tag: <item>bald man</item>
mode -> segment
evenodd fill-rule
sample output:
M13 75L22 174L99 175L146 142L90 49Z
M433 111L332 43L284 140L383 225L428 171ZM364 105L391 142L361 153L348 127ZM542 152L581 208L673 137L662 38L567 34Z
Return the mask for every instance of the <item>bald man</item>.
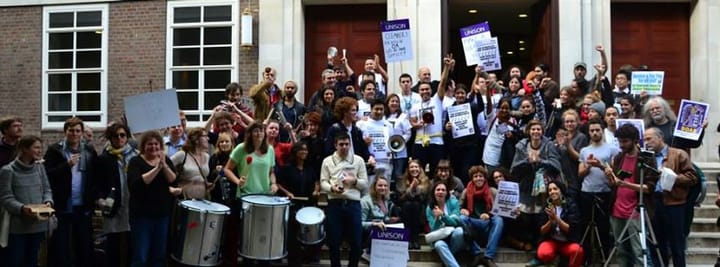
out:
M438 80L431 80L431 72L429 67L425 66L424 67L420 67L418 70L417 77L418 81L411 89L413 92L418 93L418 87L421 82L426 83L430 83L431 87L431 94L433 95L436 93L439 82Z

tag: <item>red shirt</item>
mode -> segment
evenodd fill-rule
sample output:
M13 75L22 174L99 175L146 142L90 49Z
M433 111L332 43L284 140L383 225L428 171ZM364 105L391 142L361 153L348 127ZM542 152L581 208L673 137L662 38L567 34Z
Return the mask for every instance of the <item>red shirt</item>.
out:
M281 167L285 166L285 160L287 160L287 158L291 151L292 145L291 143L284 143L278 142L273 145L273 149L275 153L276 163L276 165Z
M638 193L634 190L624 187L617 187L616 198L612 212L613 217L621 219L629 219L638 202ZM625 155L621 167L622 170L632 173L632 176L624 179L625 182L632 183L636 183L637 179L636 178L635 170L638 157L636 156ZM639 218L637 212L633 217L633 219Z

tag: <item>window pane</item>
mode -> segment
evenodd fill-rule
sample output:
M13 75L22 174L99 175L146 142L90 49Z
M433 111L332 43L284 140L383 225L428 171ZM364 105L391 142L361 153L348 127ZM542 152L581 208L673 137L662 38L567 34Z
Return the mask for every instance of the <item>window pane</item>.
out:
M205 89L222 89L226 87L230 82L230 70L215 70L211 71L205 71L204 86Z
M200 64L200 57L199 52L200 52L199 48L186 48L182 49L173 49L173 66L190 66L195 65L195 66Z
M101 120L101 116L97 115L86 115L82 116L75 116L81 119L82 121L87 122L100 122Z
M82 52L77 52L77 59L76 68L99 68L101 65L101 52L99 51L86 51Z
M65 13L52 13L50 14L49 23L49 27L52 28L69 27L73 27L74 23L74 13L72 12L67 12Z
M179 8L174 8L174 23L200 22L200 7L177 7Z
M100 84L100 73L77 73L77 91L101 91Z
M101 48L101 40L102 34L95 33L94 31L90 32L77 32L77 48L81 49L86 48Z
M74 33L71 32L67 33L50 33L49 36L49 49L53 50L56 49L72 49L73 47L73 34Z
M232 40L231 27L219 27L215 28L204 28L204 44L208 45L219 44L231 44Z
M173 88L180 89L198 89L199 84L198 79L198 71L173 71Z
M73 53L71 52L50 52L49 55L49 68L51 69L72 68L73 66Z
M71 91L71 89L72 77L70 73L65 73L67 74L49 74L48 77L48 90L51 91Z
M204 65L229 65L231 62L231 47L221 47L217 48L204 48Z
M186 119L189 121L193 121L195 122L200 121L199 118L201 116L197 115L186 115Z
M101 11L89 11L87 12L78 12L77 15L77 27L92 26L100 26L102 25L101 18Z
M196 92L177 92L179 108L182 110L197 110L198 108L198 93Z
M72 117L73 116L67 115L50 115L52 116L48 116L48 121L51 122L64 122L68 119ZM83 121L85 121L84 118Z
M194 45L200 45L200 28L184 28L182 29L174 29L173 34L173 46Z
M70 111L71 109L71 94L50 94L48 100L48 111Z
M224 99L225 97L224 91L210 91L212 92L205 91L204 94L205 98L204 99L204 110L211 110L216 106L220 104L220 101Z
M100 94L98 93L92 93L88 94L84 93L82 94L78 94L77 97L77 111L99 111L100 109Z
M206 22L227 21L231 21L231 15L232 11L231 6L206 6L204 12L204 21Z

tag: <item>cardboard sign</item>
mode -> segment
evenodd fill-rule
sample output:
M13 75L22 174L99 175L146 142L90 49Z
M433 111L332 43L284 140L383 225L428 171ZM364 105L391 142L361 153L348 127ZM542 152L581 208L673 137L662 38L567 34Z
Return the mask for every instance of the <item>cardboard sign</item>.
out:
M128 126L134 134L150 130L160 129L181 124L180 120L177 94L174 88L160 91L125 97L124 102L124 108Z
M494 38L477 40L476 43L479 64L483 66L485 71L493 71L502 69L500 53L500 49L497 38L493 37Z
M702 125L707 118L709 110L709 104L705 103L682 99L678 114L679 114L674 130L673 136L694 140L698 141L703 130Z
M519 202L519 184L515 182L501 181L498 186L498 191L496 197L493 201L492 214L509 218L515 218L519 215L516 210L518 206Z
M384 232L374 227L371 231L371 252L370 267L405 267L409 258L408 243L410 239L410 235L408 229L397 228L393 228L387 225Z
M384 52L386 62L397 62L405 60L413 60L413 54L411 36L409 21L408 19L401 19L399 20L385 21L381 22L381 27Z
M474 129L474 122L472 116L471 108L469 103L464 103L464 104L452 106L448 107L447 111L449 120L453 126L452 129L452 134L453 138L458 138L470 135L475 134Z
M631 81L632 91L637 94L644 90L648 95L661 95L662 91L664 76L664 71L633 71L631 75Z
M468 26L460 29L460 34L466 61L467 66L475 65L480 63L479 55L478 51L477 42L478 40L487 39L491 39L491 34L490 29L488 21Z

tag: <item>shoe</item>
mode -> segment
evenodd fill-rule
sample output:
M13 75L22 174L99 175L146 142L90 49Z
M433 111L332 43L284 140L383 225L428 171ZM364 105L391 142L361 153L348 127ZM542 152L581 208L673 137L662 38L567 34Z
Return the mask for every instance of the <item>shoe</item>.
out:
M366 252L368 251L363 251L363 254L361 255L361 259L366 262L369 263L370 263L370 259L371 259L370 253Z
M536 258L532 258L530 261L525 264L525 267L535 267L543 265L543 263L539 260Z
M485 259L482 254L479 254L474 256L472 261L471 262L468 266L469 267L477 267L477 266L482 264L484 267L485 263Z
M486 267L497 267L497 265L494 261L493 259L488 258L484 258L485 262L482 264Z
M409 249L414 250L419 250L421 246L420 245L418 242L410 242L409 247Z

